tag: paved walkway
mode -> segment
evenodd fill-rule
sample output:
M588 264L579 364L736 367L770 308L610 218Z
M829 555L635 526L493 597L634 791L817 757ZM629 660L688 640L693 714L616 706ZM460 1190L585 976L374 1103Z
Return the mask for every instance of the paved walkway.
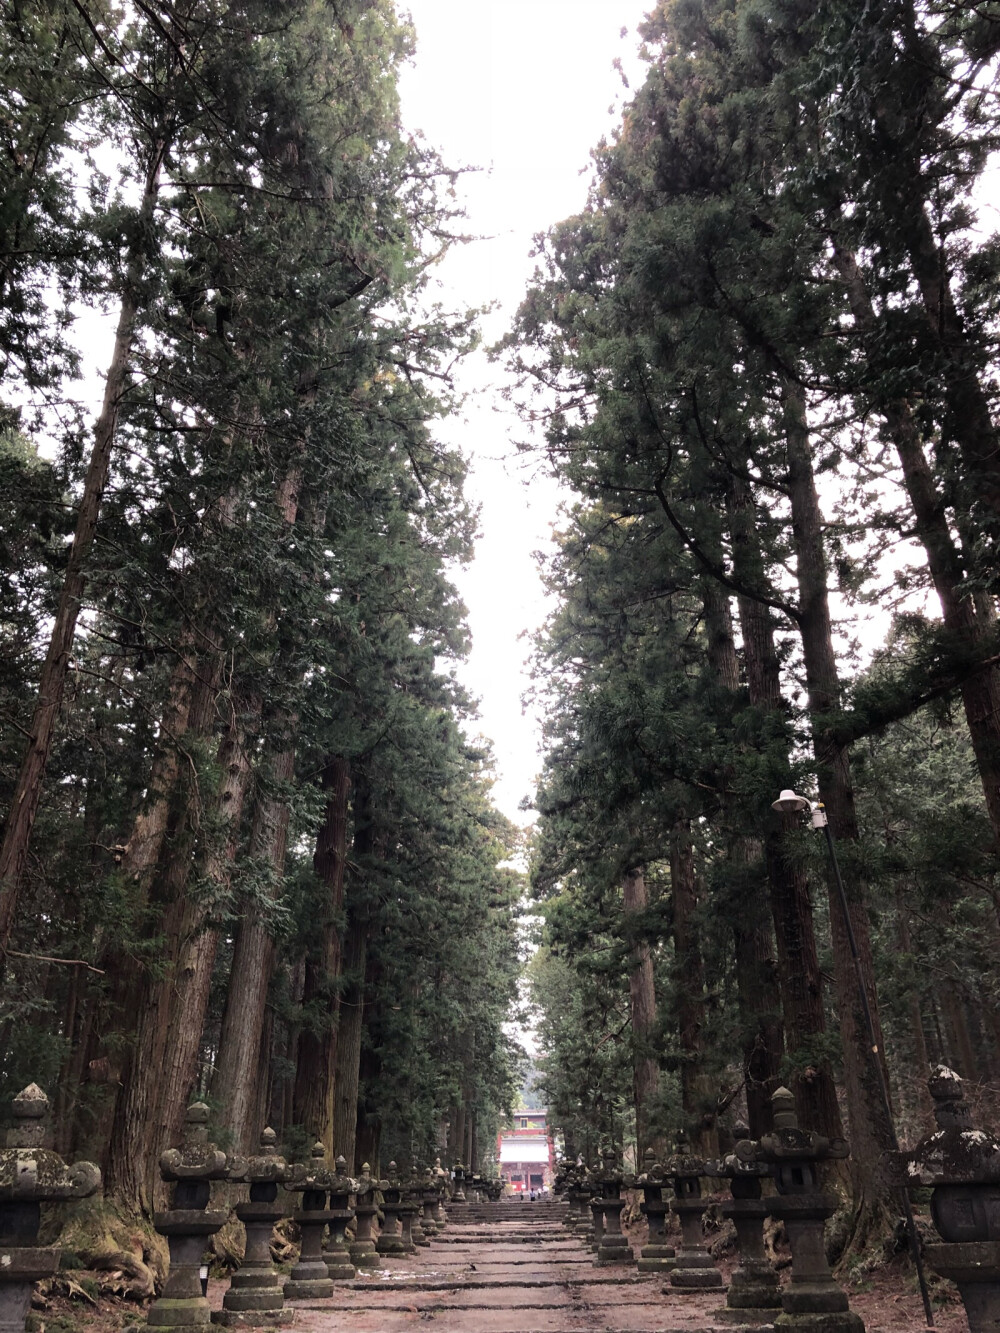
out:
M639 1276L631 1265L597 1267L593 1252L561 1225L566 1206L548 1201L452 1206L446 1232L408 1259L385 1261L385 1267L339 1286L332 1300L293 1302L298 1314L294 1327L319 1333L398 1333L421 1326L443 1333L706 1333L714 1327L711 1314L725 1299L718 1292L694 1296L663 1295L663 1277Z

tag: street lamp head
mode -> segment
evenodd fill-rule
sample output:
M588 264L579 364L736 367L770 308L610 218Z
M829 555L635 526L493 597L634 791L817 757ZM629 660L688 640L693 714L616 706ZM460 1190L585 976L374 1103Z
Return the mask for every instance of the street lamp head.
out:
M806 798L798 795L791 789L783 789L776 801L772 802L772 808L780 813L801 813L811 809L811 802Z

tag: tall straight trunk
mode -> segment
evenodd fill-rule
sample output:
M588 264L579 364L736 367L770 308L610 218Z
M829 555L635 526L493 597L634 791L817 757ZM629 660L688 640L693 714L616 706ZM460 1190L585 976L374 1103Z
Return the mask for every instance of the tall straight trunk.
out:
M208 920L213 897L226 894L239 845L242 816L251 773L244 731L246 720L233 716L218 749L218 762L222 777L215 801L215 813L227 831L206 852L201 876L208 894L185 895L174 965L169 976L158 983L170 986L170 1015L165 1062L157 1079L157 1103L161 1140L148 1143L148 1173L158 1181L157 1164L163 1145L179 1142L185 1111L198 1078L198 1062L219 939L219 928Z
M94 446L89 460L67 563L46 657L42 669L29 739L24 753L0 845L0 971L15 923L19 892L44 783L45 770L64 693L76 628L86 585L86 572L110 468L120 408L127 385L138 318L143 274L148 262L142 252L153 222L162 165L167 146L165 137L154 142L138 214L135 242L127 266L112 357L106 377L102 407L94 427Z
M825 1053L826 1027L822 984L808 879L788 849L788 838L797 824L795 817L776 816L764 821L764 850L772 919L774 924L785 1043L795 1067L790 1080L802 1126L831 1138L843 1135L835 1082ZM750 595L739 596L738 607L749 700L763 714L763 727L774 766L774 792L791 785L790 737L770 608ZM727 500L734 570L742 587L763 589L765 574L751 491L746 481L734 477Z
M460 1162L465 1164L466 1122L466 1108L464 1100L455 1106L453 1113L454 1137L454 1159L451 1165Z
M645 912L650 902L643 867L636 867L626 872L623 878L624 935L630 946L630 964L629 981L632 1042L633 1090L636 1120L637 1154L640 1161L646 1148L652 1146L659 1154L666 1148L661 1138L653 1135L651 1127L651 1107L655 1104L659 1091L659 1067L652 1048L652 1038L656 1028L657 1014L653 962L648 940L644 938L635 918Z
M259 1062L268 992L274 966L275 946L264 907L258 902L248 901L237 929L220 1038L219 1055L212 1088L219 1105L220 1120L229 1128L236 1150L250 1150L263 1127L256 1124ZM286 801L272 790L259 791L255 802L249 847L251 859L265 868L277 893L284 870L290 812ZM294 773L294 747L287 745L273 756L267 777L268 787L291 783Z
M303 1005L322 1003L323 1027L305 1026L299 1033L293 1101L293 1121L306 1127L310 1136L323 1142L329 1152L335 1154L334 1105L341 1006L340 985L342 945L339 924L344 895L350 787L350 767L346 758L334 757L327 762L322 781L327 797L324 818L318 833L313 862L315 872L326 893L318 936L318 952L305 959Z
M783 1047L780 995L777 982L774 941L768 910L763 844L746 831L747 820L727 793L732 775L728 768L719 774L720 797L726 817L730 871L738 896L731 906L739 1013L742 1032L743 1067L749 1127L755 1138L771 1131L772 1124L770 1096L778 1086ZM702 580L709 660L718 688L732 696L730 710L740 688L739 671L728 592L713 577Z
M851 921L858 948L860 976L874 1024L874 1041L869 1040L846 925L832 872L828 878L835 983L842 1040L855 1195L861 1229L856 1238L863 1244L868 1225L876 1220L876 1210L887 1204L893 1192L884 1172L885 1154L894 1147L894 1134L883 1100L880 1075L887 1078L874 974L864 881L850 862L851 849L859 837L848 749L836 737L835 716L840 705L840 683L832 635L822 517L814 480L804 390L788 378L783 387L789 494L799 593L799 620L819 791L834 837L843 844L844 878Z
M478 1117L474 1112L471 1117L470 1146L470 1165L474 1174L480 1170L480 1157Z
M945 624L972 664L995 653L995 614L987 598L977 602L977 592L969 589L962 557L951 532L944 500L937 488L923 446L919 426L906 400L894 399L874 403L885 420L901 466L905 486ZM996 843L1000 847L1000 667L975 668L960 687L964 710ZM878 335L878 321L855 256L832 236L835 264L845 286L855 324L866 337L873 338Z
M365 1000L365 976L370 925L367 914L360 909L350 912L345 943L343 972L344 984L341 1003L334 1100L334 1148L336 1153L345 1157L348 1175L354 1172L359 1110L358 1104Z
M257 1125L257 1070L263 1033L268 991L274 967L275 948L267 920L267 911L258 898L245 899L243 914L237 927L228 988L220 1035L218 1062L211 1087L219 1102L221 1117L231 1132L236 1150L248 1150L255 1146L262 1126ZM265 761L266 780L255 799L249 846L251 861L264 867L271 880L272 892L279 893L285 862L290 812L287 802L279 793L294 777L295 751L292 740L298 716L286 716L280 719L288 740ZM285 474L275 494L276 507L287 528L292 529L298 516L303 474L298 461ZM276 610L269 615L276 624Z
M689 819L677 819L671 835L670 852L676 987L676 1012L680 1053L680 1076L683 1113L692 1133L704 1150L711 1151L716 1112L713 1098L708 1094L703 1071L704 968L695 917L698 895L693 846Z

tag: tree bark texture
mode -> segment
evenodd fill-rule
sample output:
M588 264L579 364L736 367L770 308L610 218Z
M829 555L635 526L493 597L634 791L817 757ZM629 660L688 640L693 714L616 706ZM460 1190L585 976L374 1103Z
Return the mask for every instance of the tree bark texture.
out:
M341 953L340 914L343 906L349 811L350 765L343 757L331 757L324 770L323 787L327 795L324 818L318 833L313 862L315 872L325 891L324 912L317 930L317 954L306 958L303 997L303 1004L323 1005L323 1027L305 1026L299 1033L293 1101L293 1119L336 1156L334 1122L335 1081L341 1011Z
M657 1022L654 970L650 947L635 919L645 912L650 902L643 867L636 867L626 872L623 878L624 935L630 946L630 963L629 982L632 1041L633 1089L636 1120L637 1154L640 1161L647 1147L652 1147L660 1155L666 1146L661 1137L654 1135L651 1126L651 1107L655 1104L659 1091L659 1066L651 1045Z
M749 1127L755 1138L772 1130L770 1094L778 1087L783 1048L780 995L777 982L774 941L767 900L763 844L747 833L748 820L728 794L733 773L727 769L719 774L720 799L727 822L729 872L735 892L726 905L732 923L745 1088ZM702 579L709 662L719 689L730 696L724 716L730 715L736 705L740 681L729 594L716 579Z
M775 815L764 823L764 853L777 952L778 976L786 1047L796 1066L791 1081L802 1126L828 1137L843 1136L834 1078L825 1052L826 1028L822 985L808 879L788 849L788 838L798 823L795 817ZM750 596L740 595L738 606L749 700L762 713L762 730L774 763L773 785L775 792L791 784L790 741L787 709L781 693L780 666L774 640L774 627L769 607ZM763 586L764 569L750 488L741 478L733 478L728 503L734 570L742 587Z
M822 516L815 486L804 393L799 385L787 379L783 388L789 488L799 591L799 619L820 799L826 808L832 833L848 852L859 837L848 749L836 739L833 717L840 705L840 686L830 617ZM847 862L844 876L851 921L858 947L860 973L875 1026L874 1043L869 1041L843 913L832 874L828 879L836 993L841 1030L857 1216L865 1215L867 1203L877 1207L887 1202L892 1192L884 1170L885 1154L893 1149L895 1136L884 1105L876 1060L885 1076L884 1051L873 968L865 884Z
M365 1005L365 980L369 926L368 913L358 910L349 913L343 963L344 982L340 1012L340 1022L334 1090L333 1123L334 1151L346 1159L348 1175L354 1173L359 1111L359 1089Z
M680 1053L680 1075L683 1112L692 1132L702 1150L711 1151L715 1122L714 1098L707 1096L703 1073L704 969L695 916L698 904L698 894L693 845L689 821L681 818L672 830L670 855L676 983L676 1012Z

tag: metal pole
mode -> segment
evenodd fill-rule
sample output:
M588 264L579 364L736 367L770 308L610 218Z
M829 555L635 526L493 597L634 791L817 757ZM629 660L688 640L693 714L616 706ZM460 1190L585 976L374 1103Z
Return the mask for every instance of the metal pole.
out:
M898 1154L899 1146L883 1060L876 1036L874 1020L864 982L859 952L832 832L823 805L818 803L823 815L823 827L834 871L835 880L855 970L862 1009L868 1033L871 1053L876 1068L893 1148ZM902 1186L900 1190L909 1242L915 1266L928 1328L935 1328L933 1315L912 1207L906 1187Z

